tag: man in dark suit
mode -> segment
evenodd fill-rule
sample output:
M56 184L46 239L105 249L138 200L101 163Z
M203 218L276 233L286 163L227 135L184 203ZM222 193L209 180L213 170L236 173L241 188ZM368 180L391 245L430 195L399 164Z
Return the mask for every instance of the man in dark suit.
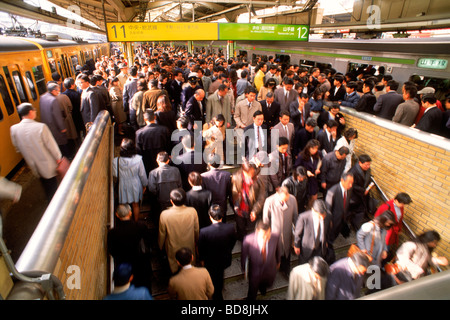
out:
M222 221L225 214L220 207L220 205L215 204L210 207L209 214L210 220L212 223L210 226L200 229L198 244L199 260L204 262L204 266L210 273L214 288L213 300L223 300L222 294L224 278L224 270L231 265L232 255L232 250L236 242L236 234L234 226L235 225L223 223Z
M275 89L274 94L275 101L277 101L280 105L280 111L286 110L289 111L289 108L290 104L298 98L298 93L294 88L293 90L294 83L293 79L286 77L283 80L283 87Z
M111 99L108 90L103 84L104 80L102 76L100 75L93 75L91 79L91 86L93 86L94 90L96 90L100 98L99 100L101 105L101 109L103 110L107 110L113 118L114 113L113 115Z
M304 128L302 128L296 131L294 138L294 143L292 149L293 158L295 159L298 155L304 148L309 140L314 139L315 139L316 136L314 128L316 127L317 123L315 119L311 117L307 121Z
M84 134L82 134L84 137L86 132L85 128L81 114L80 108L81 102L81 93L77 91L77 88L75 84L75 80L71 77L64 79L64 87L67 89L62 93L68 96L72 104L72 117L78 134L77 143L79 145L81 145L81 132Z
M279 236L271 233L270 225L266 224L261 220L259 220L256 225L255 231L245 237L242 244L241 261L241 268L248 274L249 284L247 300L255 300L259 289L264 296L268 287L272 286L281 261L281 246L279 240Z
M347 172L342 175L341 181L333 186L327 191L326 200L325 199L328 210L331 212L332 222L332 228L329 241L331 245L341 232L342 231L344 236L348 236L348 228L346 228L346 223L348 216L348 210L350 202L351 196L351 189L353 185L353 181L354 179L351 173Z
M247 126L244 130L245 152L245 157L250 160L257 152L270 150L269 145L270 141L268 138L268 132L267 127L263 124L264 120L264 116L263 112L258 110L254 112L253 117L253 124Z
M188 174L188 181L192 189L186 192L186 205L194 208L197 212L199 224L200 229L204 227L209 226L211 223L208 212L211 205L212 195L210 191L202 188L202 179L200 173L194 171Z
M335 102L339 101L344 100L346 94L346 90L344 84L343 86L344 78L344 77L340 75L336 75L334 79L333 85L329 91L325 95L325 97L328 101Z
M358 102L357 107L356 105L355 109L360 112L365 112L370 114L374 114L374 110L373 109L377 99L376 98L372 91L375 85L373 81L371 80L365 80L363 84L363 94Z
M83 90L81 96L81 105L80 109L84 124L85 125L89 123L93 123L96 117L101 110L103 110L100 104L100 99L98 95L90 84L90 78L86 75L82 74L77 80L81 89Z
M183 74L181 70L175 70L173 74L174 79L171 81L168 90L169 95L173 108L178 111L181 103L181 99L182 87L184 79Z
M219 205L222 211L224 216L223 221L226 222L227 203L229 202L232 206L231 193L231 173L227 171L218 169L220 166L220 156L216 154L210 154L207 160L209 170L201 174L202 180L202 187L207 190L211 191L212 195L212 203Z
M204 161L202 152L194 152L196 148L196 145L193 138L190 134L183 136L182 141L181 141L185 151L184 153L174 159L173 158L173 163L177 166L180 171L181 176L183 185L183 189L187 192L190 188L188 180L189 173L194 172L194 171L200 173L206 172L207 167Z
M398 89L399 83L394 80L388 80L386 87L386 93L378 97L377 101L374 106L373 109L376 115L380 117L391 121L393 117L398 106L403 100L403 96L395 91Z
M167 127L157 124L155 115L153 109L147 109L144 114L144 119L146 123L146 126L136 131L136 144L137 152L143 156L143 160L147 175L152 170L159 166L156 161L157 155L159 152L164 151L169 152L170 148L170 134Z
M340 105L336 103L334 103L329 107L329 111L322 111L317 119L317 124L321 129L327 124L329 120L333 120L337 122L338 125L336 134L336 138L339 139L344 131L346 122L345 121L344 115L340 112Z
M146 286L151 292L151 281L152 273L151 258L149 254L144 254L138 250L142 239L146 244L150 243L150 235L149 230L143 223L134 221L131 208L128 204L120 204L115 213L118 220L114 228L108 231L107 238L107 251L114 259L114 266L116 268L123 263L129 263L132 265L134 278L132 283L137 286Z
M331 216L328 212L325 202L322 200L315 200L311 209L300 214L298 217L294 233L294 251L299 257L299 265L306 263L314 256L320 256L329 264L335 261L334 251L329 249L329 240L331 228Z
M265 100L260 100L259 103L261 104L263 115L264 113L264 123L269 130L273 128L279 121L280 105L278 102L274 101L274 96L272 92L268 92ZM269 133L270 135L270 130Z
M415 128L426 132L438 134L439 136L443 113L436 105L437 100L433 94L428 94L423 96L422 101L423 101L423 105L426 109L422 117L415 127Z
M185 115L190 121L188 128L188 130L192 131L195 129L194 125L197 120L201 122L201 128L205 122L206 108L205 97L205 93L203 89L199 89L195 91L194 95L190 98L186 104Z
M311 116L311 106L308 101L309 99L308 95L304 93L299 93L300 97L291 103L289 107L290 117L290 122L292 122L296 131L304 127L307 121Z
M364 154L359 157L358 161L348 172L353 174L354 180L352 192L350 199L349 210L350 220L355 230L359 230L364 221L364 219L368 206L368 196L370 189L369 185L371 182L371 170L370 168L372 160L368 154Z
M60 85L54 82L52 82L47 85L47 93L43 94L40 98L39 104L41 115L41 121L47 125L51 132L61 151L64 156L68 157L69 153L67 133L67 129L62 114L62 110L61 105L57 98L60 93Z
M292 166L292 156L288 153L289 145L289 140L285 137L280 137L278 141L276 150L275 150L269 154L270 164L270 168L269 185L267 186L269 195L275 193L280 188L283 181L291 174Z
M329 153L333 151L336 145L337 141L337 133L338 123L334 120L329 120L323 128L324 129L321 129L317 135L317 139L320 143L320 150L322 151L323 155L324 156Z

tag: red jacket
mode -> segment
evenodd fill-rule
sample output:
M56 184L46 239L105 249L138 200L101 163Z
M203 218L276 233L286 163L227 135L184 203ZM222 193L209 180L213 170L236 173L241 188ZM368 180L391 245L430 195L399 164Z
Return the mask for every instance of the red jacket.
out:
M398 221L397 215L395 211L394 204L394 199L392 199L385 203L380 206L377 210L375 214L375 217L381 215L384 211L389 210L393 212L394 214L396 224L391 227L387 232L386 237L386 243L387 245L398 244L399 238L399 233L401 232L404 213L404 208L401 208L401 216L399 220Z

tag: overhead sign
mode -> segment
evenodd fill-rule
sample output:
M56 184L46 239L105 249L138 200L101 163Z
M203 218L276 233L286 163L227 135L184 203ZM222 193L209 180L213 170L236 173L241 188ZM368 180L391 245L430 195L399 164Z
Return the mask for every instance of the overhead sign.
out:
M197 40L218 40L218 23L156 23L136 22L134 23L118 22L116 23L107 23L107 34L109 42L134 42L157 41L174 41Z
M107 36L109 42L134 42L157 41L176 41L227 40L233 41L242 40L260 40L283 41L308 41L309 37L309 25L263 24L220 23L162 23L134 22L115 22L113 23L107 23Z
M296 25L274 24L257 24L223 23L219 23L219 40L261 40L284 41L308 41L309 35L309 25Z
M448 65L448 60L444 59L423 58L422 58L420 59L419 60L417 66L422 68L437 69L446 69Z

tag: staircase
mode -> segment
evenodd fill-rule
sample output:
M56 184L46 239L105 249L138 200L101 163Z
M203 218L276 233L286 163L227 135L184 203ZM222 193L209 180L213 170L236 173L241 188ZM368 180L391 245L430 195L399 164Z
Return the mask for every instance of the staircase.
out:
M223 296L225 300L242 300L247 297L248 287L248 282L245 278L244 272L241 269L241 242L237 241L232 252L232 265L225 270ZM167 292L168 282L170 277L169 268L162 256L158 247L157 242L158 231L156 226L149 220L145 220L152 234L152 267L153 271L152 290L152 295L155 300L165 300L169 299ZM278 272L274 283L272 287L267 289L267 293L264 295L259 294L257 300L285 300L287 292L289 281L281 272ZM353 230L349 237L345 238L340 235L334 243L337 260L346 256L350 244L356 242L356 235ZM228 207L226 223L235 224L234 218L234 214L230 206ZM298 265L298 258L292 250L291 257L291 269ZM150 212L150 208L145 206L145 201L141 210L144 214ZM233 172L236 168L229 168Z

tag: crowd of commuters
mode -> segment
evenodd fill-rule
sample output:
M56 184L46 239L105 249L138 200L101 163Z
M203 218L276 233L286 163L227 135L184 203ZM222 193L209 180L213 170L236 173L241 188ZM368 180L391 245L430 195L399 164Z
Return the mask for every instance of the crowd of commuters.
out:
M116 134L121 140L120 151L113 161L113 175L118 181L117 226L108 233L108 250L115 262L115 290L107 299L151 299L151 255L145 248L151 237L142 225L141 203L147 194L150 202L150 218L157 227L158 246L167 263L166 268L171 277L167 287L172 299L222 299L224 271L231 263L231 252L237 240L242 243L241 262L249 282L248 299L255 299L258 291L264 294L273 283L278 270L289 280L288 299L354 299L360 295L366 269L372 264L382 267L395 254L405 206L412 201L406 193L400 193L376 211L370 206L371 158L365 154L356 157L353 148L359 132L347 126L339 106L349 107L425 131L438 134L448 134L450 97L442 103L435 98L433 87L418 88L413 82L407 82L401 87L389 74L376 74L376 70L344 74L329 70L300 68L296 65L282 65L272 59L250 63L243 57L227 60L220 54L191 54L180 48L140 46L135 50L134 62L129 66L119 51L110 57L102 56L92 65L78 66L76 78L60 79L57 74L47 86L49 92L40 99L41 120L47 126L32 128L35 114L30 104L18 108L23 121L11 129L13 142L31 165L19 131L40 130L44 141L35 143L48 148L48 169L53 173L62 156L72 158L90 126L101 110L108 110L117 127ZM427 259L440 236L434 233L400 248L396 258L404 265L404 275L387 282L387 286L422 276L430 264L447 261ZM365 252L337 261L333 243L339 235L348 236L351 228L357 233L358 246ZM51 183L49 199L57 182L37 167L43 183ZM405 251L415 251L419 258L404 263ZM298 256L299 266L290 271L291 253ZM233 174L221 168L224 164L240 166ZM227 223L227 212L232 212L236 225ZM368 213L376 215L370 221Z

